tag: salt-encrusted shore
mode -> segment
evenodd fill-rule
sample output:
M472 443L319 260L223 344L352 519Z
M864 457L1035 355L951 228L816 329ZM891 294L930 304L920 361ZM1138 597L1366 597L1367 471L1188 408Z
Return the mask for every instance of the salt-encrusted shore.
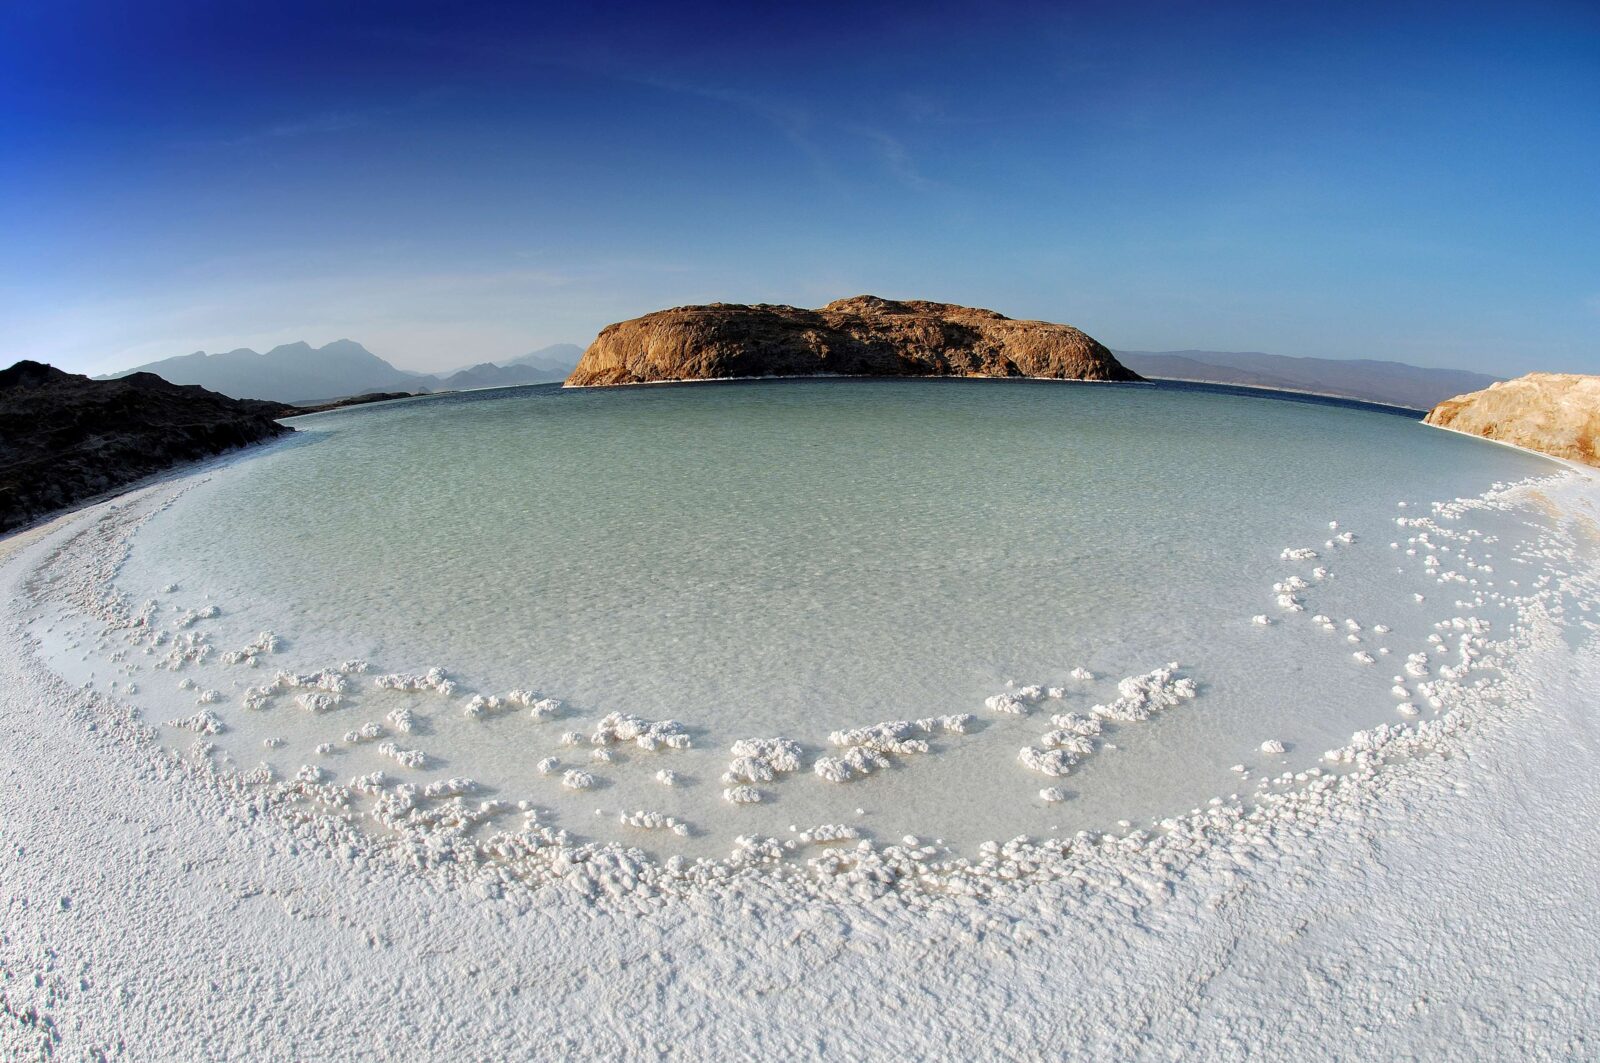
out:
M1355 771L1316 778L1268 805L1260 818L1228 804L1176 819L1165 833L994 849L980 899L944 889L903 889L920 869L912 843L877 844L855 860L873 874L816 877L765 865L759 840L716 881L614 891L557 884L532 891L453 859L430 859L307 820L161 748L108 697L71 688L43 666L22 634L30 607L22 583L46 555L107 511L104 505L12 540L0 577L10 607L0 645L0 833L4 833L7 918L0 940L0 1046L10 1055L220 1056L569 1054L573 1053L966 1055L1302 1056L1342 1045L1353 1056L1590 1055L1597 1015L1596 849L1587 842L1600 791L1584 765L1598 738L1584 713L1600 672L1593 646L1575 652L1535 613L1526 645L1509 661L1504 696L1374 740L1397 760L1354 749ZM1548 492L1570 511L1596 518L1596 482L1571 476ZM1592 601L1592 573L1575 572L1572 587Z

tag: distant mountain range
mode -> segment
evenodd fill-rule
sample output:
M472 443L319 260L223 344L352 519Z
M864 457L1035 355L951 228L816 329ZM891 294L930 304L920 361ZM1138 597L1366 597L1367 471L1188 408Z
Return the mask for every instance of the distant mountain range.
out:
M1233 352L1184 350L1163 352L1115 351L1116 356L1129 368L1146 377L1307 392L1426 410L1446 399L1485 388L1500 378L1462 370L1422 368L1392 361L1293 357L1253 352Z
M560 344L542 348L504 363L482 362L448 374L429 374L400 370L354 341L342 338L316 349L303 341L281 345L262 354L247 348L211 354L202 351L157 361L98 379L116 379L147 371L175 384L197 385L234 398L263 399L298 405L311 405L372 392L429 392L561 381L572 370L583 350L573 344Z
M305 342L284 344L261 354L248 348L213 354L201 352L170 358L99 378L114 379L149 371L174 384L195 384L230 397L309 405L374 392L433 392L561 381L573 370L584 350L575 344L555 344L500 363L482 362L449 373L429 374L399 369L352 340L341 339L315 349ZM1145 377L1310 392L1426 410L1447 398L1483 389L1499 378L1469 371L1422 368L1392 361L1287 357L1257 352L1184 351L1114 351L1124 365Z

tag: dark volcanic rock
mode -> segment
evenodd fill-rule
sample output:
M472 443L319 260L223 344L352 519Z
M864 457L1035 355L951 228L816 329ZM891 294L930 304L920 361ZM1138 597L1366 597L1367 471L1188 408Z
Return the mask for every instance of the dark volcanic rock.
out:
M111 380L97 381L25 359L0 372L0 533L21 525L34 518L179 464L292 432L274 419L287 411L280 403L231 399L195 386L177 386L146 372Z
M1073 327L1045 322L1012 320L992 311L924 301L891 301L869 295L832 302L819 310L767 305L716 304L669 309L606 327L586 351L566 383L570 386L612 385L656 381L827 374L885 376L1022 377L1134 382L1143 379L1123 366L1105 346Z

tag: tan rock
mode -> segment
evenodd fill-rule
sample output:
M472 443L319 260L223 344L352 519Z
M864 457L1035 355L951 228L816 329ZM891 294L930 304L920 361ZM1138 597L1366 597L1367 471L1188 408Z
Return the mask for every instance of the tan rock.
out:
M605 327L568 378L567 386L614 385L658 381L818 375L1008 377L1127 381L1143 379L1123 366L1105 346L1069 325L1011 319L992 311L917 300L891 301L869 295L835 301L817 311L777 305L716 304L673 308Z
M1597 442L1600 438L1600 375L1533 373L1512 380L1495 383L1486 389L1449 399L1435 406L1425 418L1426 423L1520 446L1564 459L1600 466Z

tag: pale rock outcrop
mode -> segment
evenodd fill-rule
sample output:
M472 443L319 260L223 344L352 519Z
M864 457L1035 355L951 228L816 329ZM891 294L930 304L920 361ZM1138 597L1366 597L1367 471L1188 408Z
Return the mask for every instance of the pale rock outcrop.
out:
M1494 384L1486 389L1446 400L1433 408L1425 418L1425 423L1531 449L1556 457L1600 467L1600 375L1532 373L1515 379Z

